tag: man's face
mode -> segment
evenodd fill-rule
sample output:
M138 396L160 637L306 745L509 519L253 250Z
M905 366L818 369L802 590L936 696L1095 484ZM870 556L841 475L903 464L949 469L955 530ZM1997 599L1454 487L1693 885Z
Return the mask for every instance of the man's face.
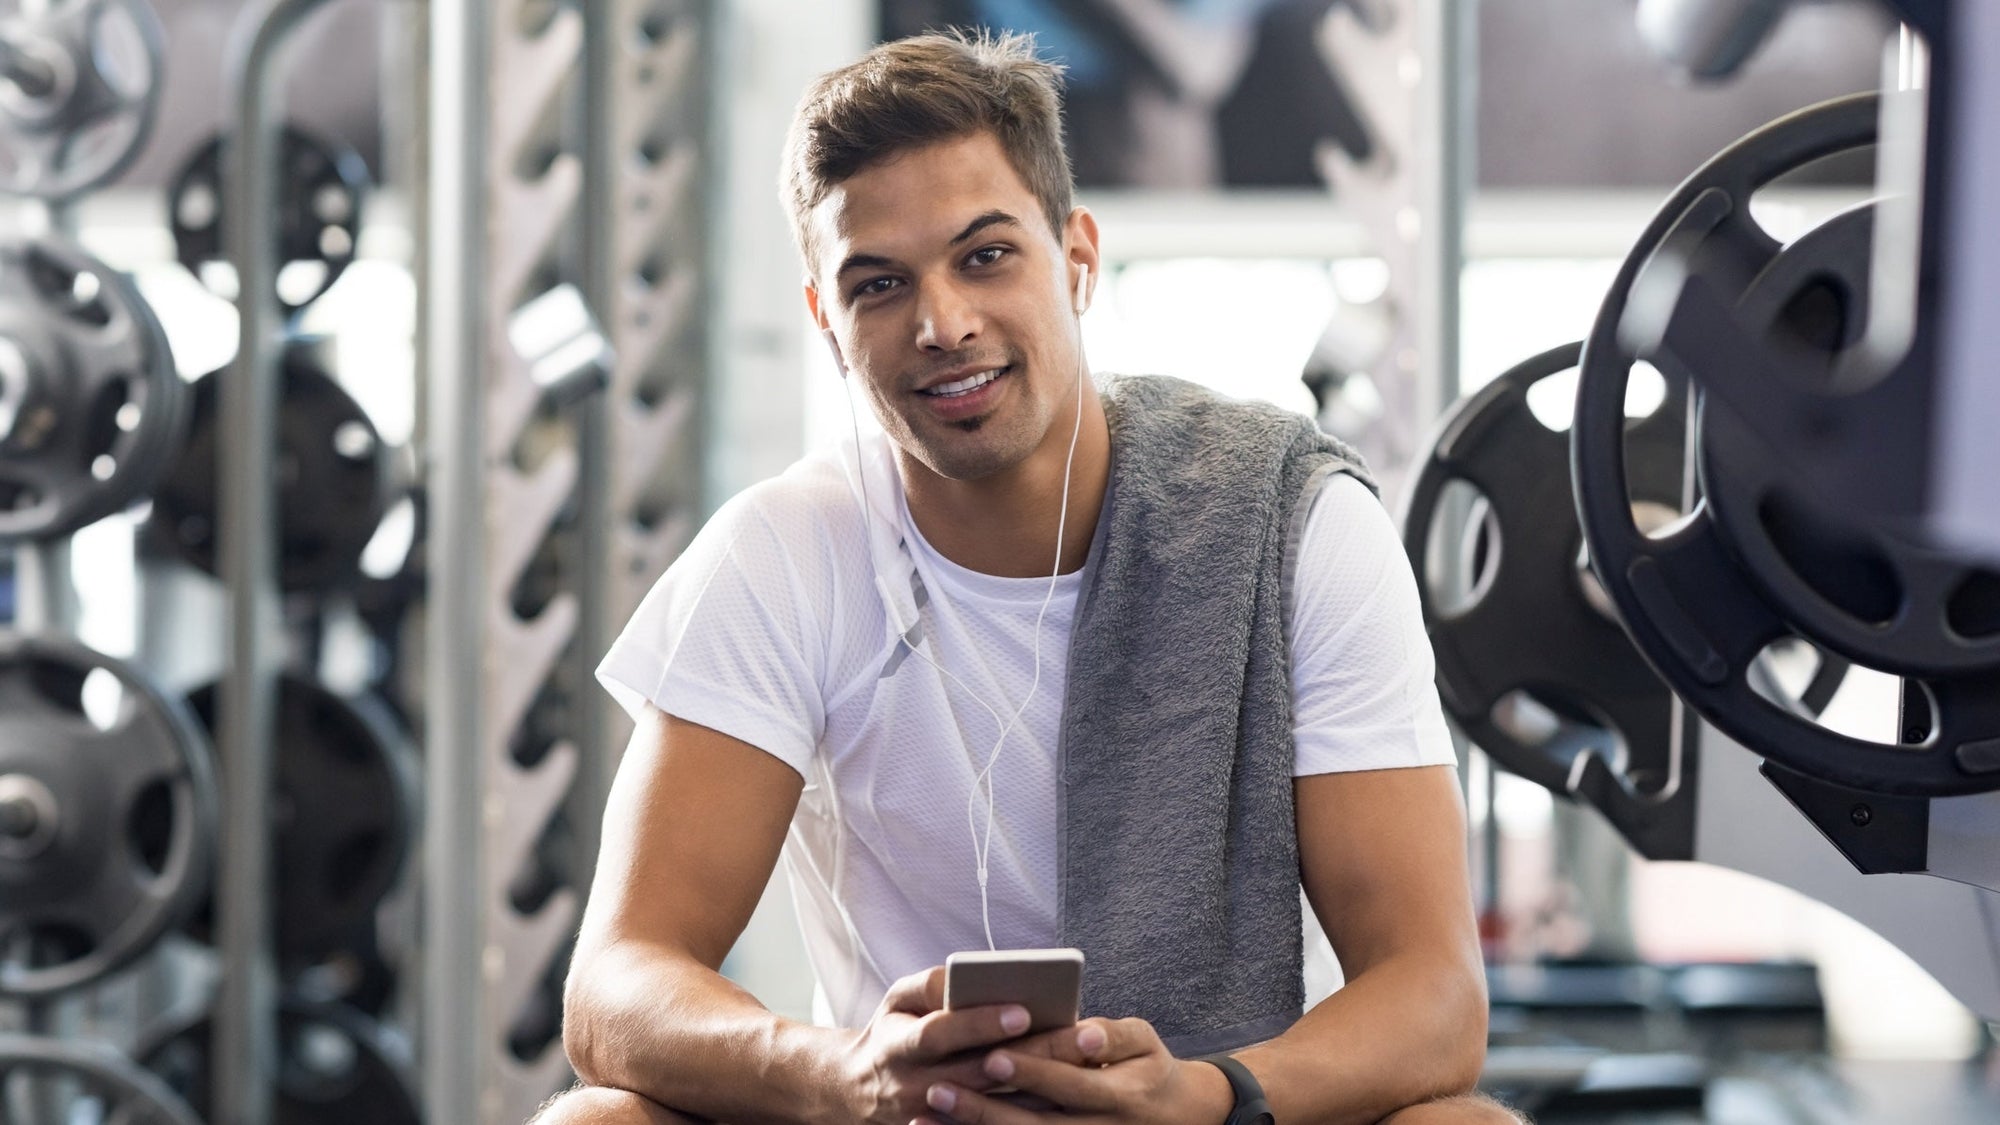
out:
M839 183L811 215L820 255L807 299L821 325L834 329L852 379L858 381L892 441L938 475L957 480L981 479L1019 464L1049 439L1054 418L1067 416L1081 359L1071 302L1076 268L994 136L984 132L907 151ZM1095 228L1081 211L1067 224L1078 259L1095 264Z

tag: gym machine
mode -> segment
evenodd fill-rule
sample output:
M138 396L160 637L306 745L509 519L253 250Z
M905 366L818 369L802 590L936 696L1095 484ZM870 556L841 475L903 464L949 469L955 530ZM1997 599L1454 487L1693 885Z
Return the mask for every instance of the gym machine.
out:
M1965 519L1964 455L1946 436L2000 416L1959 417L1970 359L1992 325L1962 311L1995 292L1967 244L1998 252L1984 214L1963 222L1976 186L1965 169L1996 121L1971 61L2000 43L1979 5L1904 3L1906 89L1817 105L1768 125L1716 156L1675 190L1626 257L1587 339L1526 361L1453 409L1439 425L1405 508L1405 539L1421 574L1443 699L1458 724L1504 767L1598 813L1642 857L1712 863L1790 886L1862 922L1910 955L1980 1018L2000 1021L2000 576L1980 543L1951 522L1992 526L1990 483ZM1878 151L1878 194L1784 244L1763 231L1749 209L1756 190L1816 160L1869 147ZM1641 30L1707 28L1664 53L1698 76L1728 72L1768 30L1782 4L1640 4ZM1601 1053L1575 1062L1572 1087L1538 1103L1550 1117L1638 1106L1699 1109L1704 1070L1640 1072L1595 1083L1599 1099L1569 1097ZM1895 675L1903 685L1897 736L1886 745L1839 734L1815 721L1851 666ZM1528 389L1569 370L1578 380L1567 438L1533 417ZM1644 974L1603 973L1579 986L1636 1009L1661 1006ZM1652 362L1665 379L1663 402L1644 417L1629 417L1632 370ZM1517 1096L1537 1089L1501 1048L1488 1082ZM1496 1005L1516 981L1495 982Z

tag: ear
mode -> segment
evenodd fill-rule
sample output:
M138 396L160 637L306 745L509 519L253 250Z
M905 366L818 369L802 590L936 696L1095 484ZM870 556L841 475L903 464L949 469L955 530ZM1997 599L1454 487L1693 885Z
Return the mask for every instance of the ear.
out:
M1087 309L1094 294L1094 280L1101 275L1098 227L1094 217L1086 208L1079 206L1073 209L1065 223L1064 238L1065 248L1072 275L1071 281L1072 307L1079 316Z
M841 348L820 301L820 295L816 285L809 280L803 288L809 314L818 328L832 355L837 371L842 378L847 378L848 370Z
M803 292L809 316L816 326L823 331L830 329L830 324L821 300L821 295L816 283L809 278L803 285Z

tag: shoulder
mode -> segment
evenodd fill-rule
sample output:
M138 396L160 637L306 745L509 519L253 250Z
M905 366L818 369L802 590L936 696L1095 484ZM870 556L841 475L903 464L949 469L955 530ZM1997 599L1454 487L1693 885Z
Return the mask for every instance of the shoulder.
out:
M1329 474L1313 499L1307 522L1324 528L1360 530L1379 543L1386 543L1400 551L1400 538L1392 518L1379 497L1362 481L1349 472L1335 472Z
M1344 582L1374 584L1386 568L1408 568L1400 534L1393 518L1373 489L1350 472L1329 472L1310 503L1300 535L1300 562L1296 581L1303 586Z
M813 453L789 466L783 473L746 487L716 510L702 531L704 538L726 537L741 546L809 553L834 546L850 538L858 543L863 529L853 493L834 453Z
M1104 391L1107 401L1122 413L1141 423L1157 418L1170 418L1218 428L1249 426L1268 428L1312 427L1312 421L1301 414L1265 402L1232 397L1200 384L1172 376L1150 375L1112 375L1105 378Z
M866 539L857 504L834 455L814 454L795 463L783 473L745 488L717 509L665 575L661 585L678 587L695 596L722 596L731 589L772 609L782 605L809 607L818 615L826 615L867 567Z
M1292 512L1292 498L1302 495L1313 473L1332 463L1372 492L1375 484L1358 452L1323 432L1313 418L1271 403L1233 398L1198 384L1166 376L1111 376L1104 383L1105 408L1112 435L1114 473L1129 480L1134 476L1155 479L1168 491L1219 487L1223 492L1268 495L1272 512Z
M1205 386L1174 377L1117 375L1104 379L1104 398L1115 441L1160 452L1156 467L1223 454L1220 461L1256 476L1290 459L1330 454L1361 474L1365 482L1372 483L1359 456L1349 447L1325 434L1312 417L1269 402L1231 397Z

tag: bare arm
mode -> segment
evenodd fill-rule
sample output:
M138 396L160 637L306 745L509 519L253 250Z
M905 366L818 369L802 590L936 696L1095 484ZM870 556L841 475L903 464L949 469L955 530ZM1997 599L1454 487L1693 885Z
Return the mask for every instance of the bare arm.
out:
M598 867L565 994L564 1043L573 1067L588 1085L628 1090L674 1110L743 1125L776 1122L908 1121L921 1109L924 1089L941 1077L983 1085L976 1062L956 1058L966 1049L999 1041L1026 1026L1026 1010L979 1009L942 1013L942 971L898 980L866 1030L817 1028L778 1017L718 972L770 877L804 784L782 761L736 738L649 709L626 752L609 797Z
M803 784L796 772L769 754L715 731L652 711L642 720L619 767L608 801L597 871L565 993L564 1045L580 1078L593 1085L626 1089L680 1110L748 1122L824 1119L837 1033L780 1020L716 970L748 920L772 871Z
M1484 1062L1487 1009L1484 976L1471 900L1462 803L1452 769L1438 766L1306 776L1295 783L1302 884L1347 973L1347 985L1316 1006L1282 1036L1237 1056L1263 1083L1277 1120L1289 1123L1373 1123L1406 1106L1472 1089Z

